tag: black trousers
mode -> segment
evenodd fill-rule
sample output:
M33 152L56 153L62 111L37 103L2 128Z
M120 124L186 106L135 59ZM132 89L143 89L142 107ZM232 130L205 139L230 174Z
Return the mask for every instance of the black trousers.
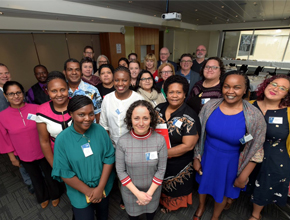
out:
M149 220L153 220L155 215L156 211L152 213L146 213L146 219ZM130 220L138 220L139 218L139 216L132 216L128 215Z
M52 169L51 167L45 158L41 158L43 159L33 161L31 162L27 162L21 161L21 163L24 167L29 175L31 179L33 187L34 187L35 193L38 203L41 203L45 201L50 199L53 200L60 198L61 194L62 194L63 190L61 186L58 181L52 179L51 174Z

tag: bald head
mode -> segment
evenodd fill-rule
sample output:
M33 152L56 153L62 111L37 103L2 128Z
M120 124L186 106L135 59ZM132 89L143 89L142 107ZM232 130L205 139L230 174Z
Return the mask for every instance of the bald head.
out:
M169 56L170 56L170 52L169 52L168 48L164 47L162 49L161 47L160 54L160 59L162 62L163 63L167 61Z

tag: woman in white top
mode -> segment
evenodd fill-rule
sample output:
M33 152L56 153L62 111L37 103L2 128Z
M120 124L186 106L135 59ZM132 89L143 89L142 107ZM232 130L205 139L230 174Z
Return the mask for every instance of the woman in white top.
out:
M120 66L114 70L114 76L113 80L116 91L110 93L106 95L102 103L102 111L99 124L105 128L109 134L114 146L115 147L119 138L128 131L127 127L124 121L125 116L127 110L132 103L138 100L143 100L143 97L137 93L129 89L131 81L131 77L130 72L127 67Z
M136 89L137 93L139 93L146 101L150 102L153 107L157 106L158 104L166 102L166 100L164 96L160 91L160 90L156 88L156 82L155 82L152 74L148 70L144 70L140 72L137 78Z

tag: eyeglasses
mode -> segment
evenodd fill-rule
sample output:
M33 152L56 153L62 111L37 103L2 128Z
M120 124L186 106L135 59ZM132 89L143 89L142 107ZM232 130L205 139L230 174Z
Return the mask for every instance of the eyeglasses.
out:
M7 93L7 95L9 98L13 98L15 95L19 96L23 95L23 93L19 91L15 93L11 92L12 93Z
M99 61L99 64L107 64L107 61Z
M289 89L286 88L286 87L278 85L276 82L270 82L270 85L274 87L275 88L279 87L278 88L279 90L283 92L287 92Z
M92 55L94 53L92 52L85 52L85 54Z
M154 80L150 77L146 78L141 78L140 80L145 82L146 81L152 81Z
M192 60L181 60L180 63L192 63Z
M161 56L165 55L169 55L169 53L160 53Z
M205 52L207 50L203 49L198 49L195 51L200 51Z
M221 67L215 66L205 66L204 69L208 70L213 69L211 70L216 70L220 68Z
M160 73L165 75L172 74L174 72L172 71L161 71Z

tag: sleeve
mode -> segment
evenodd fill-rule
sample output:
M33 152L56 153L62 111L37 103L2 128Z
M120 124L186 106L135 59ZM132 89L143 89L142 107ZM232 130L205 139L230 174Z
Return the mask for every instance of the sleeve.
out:
M95 86L94 88L94 92L95 92L92 99L94 106L94 113L96 114L101 113L102 98L100 94L98 89Z
M41 118L42 110L42 105L38 106L36 113L36 121L35 119L36 123L43 123L42 116Z
M14 152L15 150L12 143L9 135L8 132L2 124L2 122L0 122L0 144L1 142L0 153L2 154L11 153L9 152Z
M30 103L34 103L34 96L32 88L30 88L27 92L27 102Z
M189 107L187 107L187 113L189 114L184 114L183 117L182 132L182 136L184 136L195 135L200 134L200 122L198 117L196 113Z
M130 177L127 173L126 171L125 158L125 152L122 146L121 145L121 141L120 138L116 146L116 168L117 174L123 186L125 186L131 182L132 181Z
M108 114L107 107L107 101L109 97L107 96L106 96L103 101L102 104L101 108L104 110L101 112L99 124L106 130L108 131L109 129L108 125L107 112Z
M103 136L106 140L106 151L103 159L103 163L106 164L111 164L115 163L115 148L113 146L111 139L110 139L108 134L101 126L101 128L103 131Z
M200 136L198 141L194 148L194 159L197 158L200 160L201 160L201 154L200 150L201 146L199 146L203 144L202 141L203 138L201 137L205 135L205 133L201 134L202 129L201 127L203 119L204 121L206 106L205 108L206 104L201 110L198 116L199 125L200 127L200 132L199 134Z
M57 137L55 142L54 149L54 154L53 167L51 177L52 175L53 179L60 181L58 182L62 182L62 181L61 177L66 178L71 178L77 175L76 174L74 171L73 171L69 161L68 158L67 152L65 150L65 146L68 146L68 144L63 142L61 137Z
M154 176L152 182L158 185L160 185L162 184L165 172L167 163L167 156L168 156L166 143L164 138L162 138L162 142L161 147L159 150L158 155L158 164L157 171Z

